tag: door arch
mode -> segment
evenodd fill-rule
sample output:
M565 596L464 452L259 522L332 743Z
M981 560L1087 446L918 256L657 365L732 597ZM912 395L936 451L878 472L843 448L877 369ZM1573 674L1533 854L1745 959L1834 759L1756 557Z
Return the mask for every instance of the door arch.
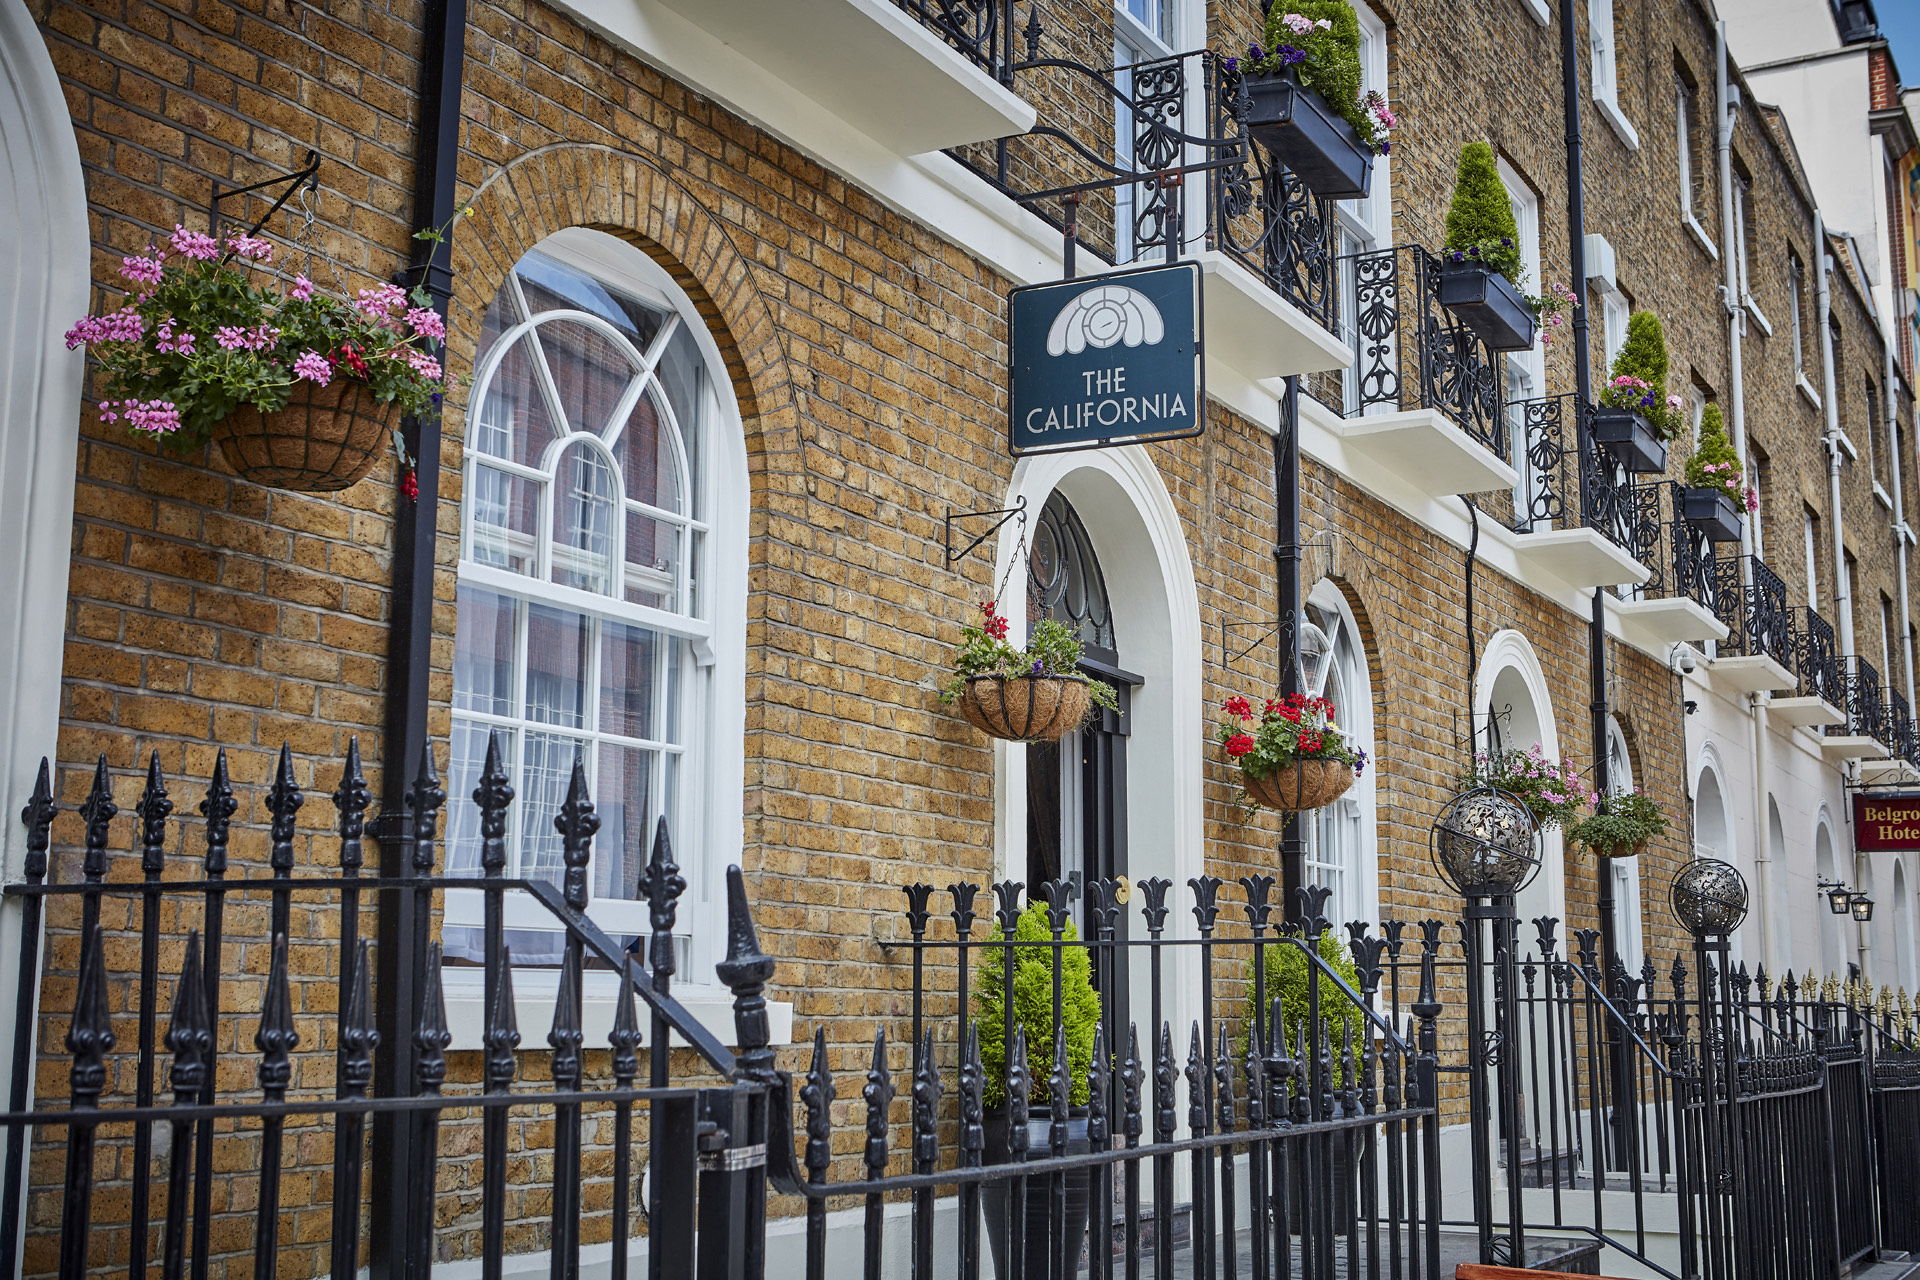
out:
M1481 730L1480 749L1485 749L1487 726L1498 718L1500 745L1527 750L1537 743L1548 758L1561 759L1552 700L1544 672L1530 642L1518 631L1509 629L1496 632L1485 645L1475 686L1474 725ZM1566 921L1566 892L1562 833L1557 827L1542 838L1542 869L1516 897L1516 913L1524 923L1543 915Z
M1831 912L1823 893L1818 908L1820 948L1815 976L1823 978L1829 975L1844 974L1846 963L1846 945L1842 917ZM1816 870L1821 882L1830 882L1839 878L1836 874L1837 866L1832 826L1824 806L1817 821L1815 838Z
M1642 890L1638 857L1609 859L1602 873L1612 875L1618 926L1617 934L1620 958L1631 975L1638 976L1645 957L1642 912ZM1610 794L1629 794L1636 790L1631 754L1621 725L1613 715L1607 717L1608 787Z

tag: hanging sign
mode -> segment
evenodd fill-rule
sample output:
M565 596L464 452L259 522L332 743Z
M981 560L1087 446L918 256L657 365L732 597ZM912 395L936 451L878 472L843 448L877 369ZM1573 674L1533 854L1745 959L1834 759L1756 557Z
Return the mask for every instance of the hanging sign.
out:
M1856 793L1852 798L1855 849L1861 852L1901 851L1920 850L1920 796L1879 796L1868 793Z
M1204 392L1200 266L1189 262L1019 288L1010 293L1010 451L1016 456L1197 436L1203 428Z

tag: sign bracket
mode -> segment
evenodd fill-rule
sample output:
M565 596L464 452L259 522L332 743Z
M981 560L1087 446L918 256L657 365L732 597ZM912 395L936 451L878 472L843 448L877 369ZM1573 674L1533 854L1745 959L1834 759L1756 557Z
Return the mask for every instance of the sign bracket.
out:
M944 546L945 562L948 567L964 558L990 538L1011 519L1018 519L1023 539L1027 520L1026 499L1022 494L1013 507L977 512L961 512L949 507L945 519ZM958 551L954 550L955 522L986 518L999 517ZM963 537L967 531L962 527Z

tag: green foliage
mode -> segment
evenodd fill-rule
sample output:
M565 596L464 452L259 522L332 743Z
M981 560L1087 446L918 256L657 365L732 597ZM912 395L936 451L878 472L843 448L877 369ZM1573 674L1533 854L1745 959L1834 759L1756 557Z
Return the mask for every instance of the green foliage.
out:
M1496 787L1525 803L1542 830L1572 820L1587 801L1590 793L1576 766L1570 762L1549 759L1538 742L1529 750L1509 749L1497 756L1476 752L1474 771L1459 782L1462 790L1478 786Z
M1725 432L1723 418L1718 405L1709 404L1703 412L1698 446L1685 466L1686 483L1691 487L1720 489L1750 509L1749 496L1743 485L1743 470L1739 458Z
M1249 778L1262 779L1303 759L1333 760L1352 767L1357 777L1365 769L1367 754L1351 746L1343 729L1334 721L1335 709L1330 699L1293 694L1280 700L1266 700L1257 719L1251 701L1241 696L1230 697L1222 704L1227 718L1216 727L1216 738Z
M1487 142L1472 142L1462 148L1454 192L1446 219L1445 257L1449 262L1480 262L1507 277L1518 289L1526 278L1519 247L1519 235L1507 191L1499 176L1493 150Z
M954 654L953 677L941 688L941 702L951 705L963 695L967 680L979 676L1023 677L1028 676L1055 676L1086 683L1092 705L1112 710L1118 708L1117 695L1111 685L1090 679L1078 670L1082 645L1074 632L1058 621L1045 619L1033 627L1025 650L1014 647L1006 638L1008 623L1005 617L997 614L994 601L982 602L983 622L965 627Z
M1681 401L1666 392L1669 362L1662 325L1656 313L1641 310L1630 315L1626 340L1613 361L1609 380L1599 396L1602 405L1634 411L1642 415L1663 439L1673 440L1683 424Z
M1639 790L1629 793L1618 793L1602 796L1591 816L1566 826L1566 837L1571 842L1593 848L1609 848L1622 845L1631 846L1661 834L1669 824L1657 802Z
M1261 1011L1262 1020L1271 1013L1271 1002L1277 995L1281 1002L1281 1025L1288 1054L1294 1051L1300 1029L1309 1026L1311 964L1302 945L1296 942L1268 943L1264 950L1266 1009ZM1344 1085L1339 1063L1345 1043L1346 1028L1350 1027L1357 1054L1368 1032L1364 1014L1322 971L1319 985L1320 1011L1330 1039L1336 1085ZM1347 947L1330 929L1320 935L1316 949L1321 960L1358 992L1362 984ZM1245 964L1246 993L1243 1013L1244 1023L1239 1052L1244 1059L1247 1029L1253 1027L1258 996L1254 961L1250 955ZM1318 1044L1309 1030L1309 1051L1318 1054Z
M1050 946L1014 947L1013 1013L1016 1028L1025 1027L1031 1099L1034 1105L1047 1105L1047 1082L1053 1067L1054 1027L1053 1016L1054 948ZM1059 953L1061 964L1061 1023L1066 1027L1070 1098L1074 1105L1086 1104L1095 1028L1100 1015L1100 998L1091 983L1090 952L1077 942L1077 928L1068 920ZM1004 1081L1007 1058L1004 993L1006 950L987 944L978 952L980 959L974 974L974 1015L978 1021L981 1057L986 1076L983 1100L991 1107L1005 1103ZM1052 942L1045 902L1030 902L1019 918L1013 939L1019 942ZM988 937L989 944L999 942L1005 936L997 923Z
M1362 143L1375 153L1388 150L1387 133L1397 122L1378 93L1362 95L1359 22L1349 0L1295 0L1274 4L1268 15L1261 45L1251 50L1250 70L1266 72L1294 71L1303 86L1317 93L1352 126Z

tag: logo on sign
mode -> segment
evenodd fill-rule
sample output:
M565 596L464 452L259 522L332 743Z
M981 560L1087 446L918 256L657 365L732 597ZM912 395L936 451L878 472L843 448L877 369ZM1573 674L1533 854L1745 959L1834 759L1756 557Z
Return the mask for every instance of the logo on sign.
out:
M1010 373L1011 407L1010 440L1013 454L1099 447L1199 434L1205 402L1201 368L1199 268L1189 263L1015 290L1011 297Z

